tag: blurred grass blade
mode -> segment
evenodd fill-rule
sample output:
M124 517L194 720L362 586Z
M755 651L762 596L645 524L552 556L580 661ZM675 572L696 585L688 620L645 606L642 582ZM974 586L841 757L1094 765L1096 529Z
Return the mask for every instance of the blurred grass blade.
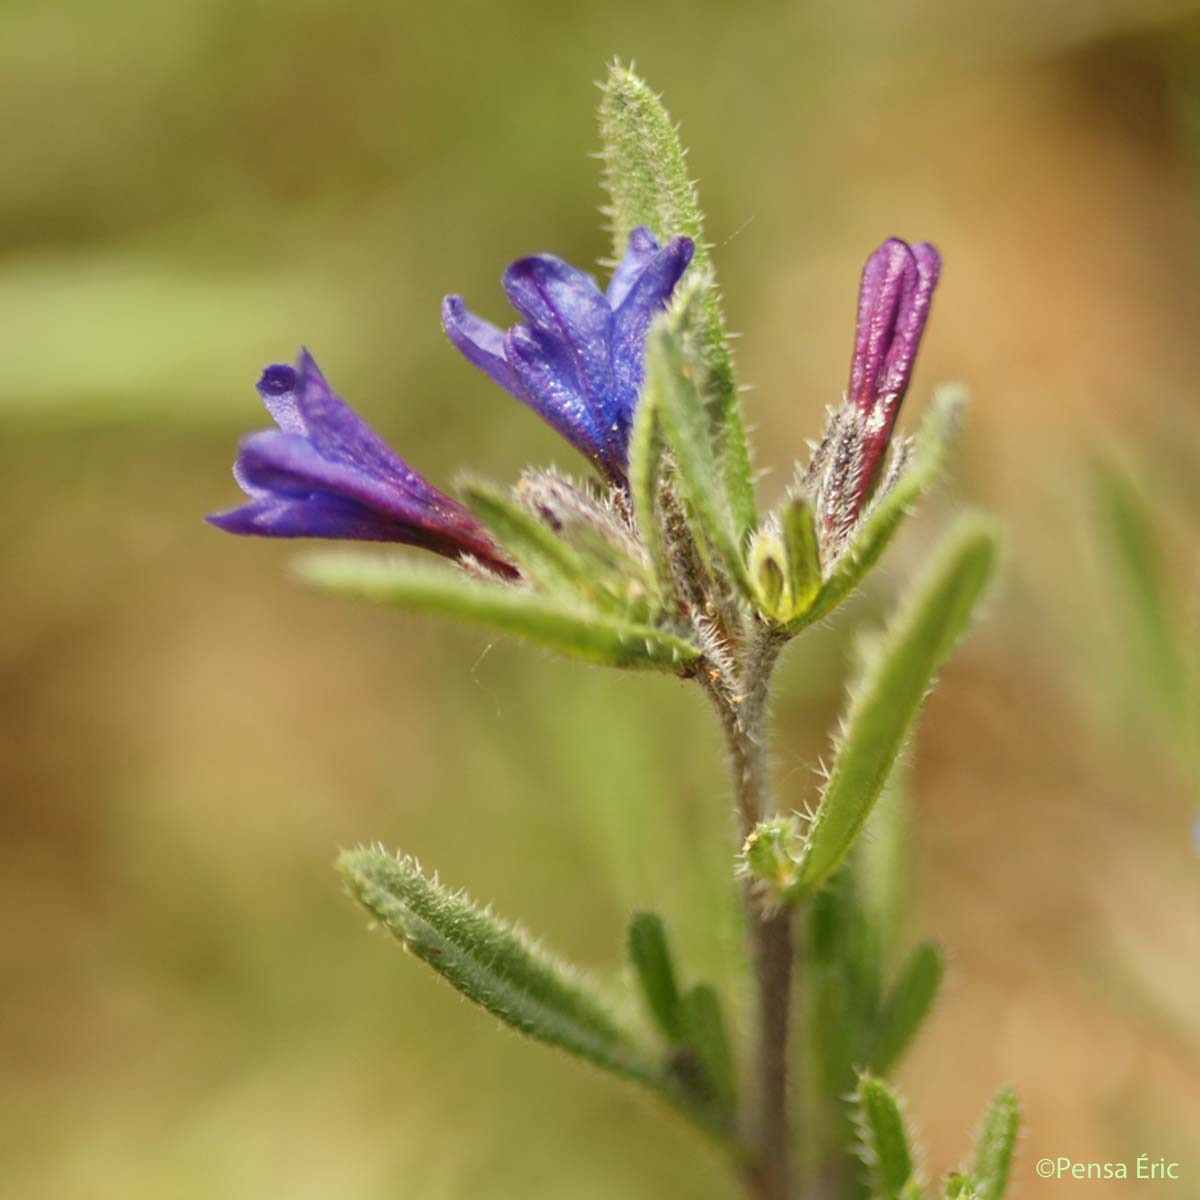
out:
M660 415L669 448L673 451L689 508L707 544L714 550L727 576L750 598L754 596L743 554L741 539L731 518L725 486L719 470L699 388L699 375L694 338L700 284L694 281L681 287L678 303L671 312L656 319L647 338L644 392Z
M890 490L875 501L851 536L851 541L834 565L809 609L799 614L792 628L798 630L824 617L852 592L879 558L919 496L933 483L943 469L948 450L957 431L966 402L965 390L957 386L939 388L913 442L910 460Z
M612 666L675 670L699 657L699 649L669 631L637 623L513 585L482 581L461 572L351 550L308 555L296 564L300 579L322 590L481 625L544 645L562 654Z
M992 524L978 518L964 518L945 540L874 652L864 677L852 696L833 768L807 836L798 871L797 893L807 895L821 885L842 862L861 830L902 749L934 677L965 630L992 571L998 540Z
M957 1172L952 1172L946 1179L943 1185L943 1200L980 1200L970 1177Z
M812 506L803 496L791 496L785 504L782 513L782 525L788 561L789 585L792 609L788 619L793 619L811 608L822 586L822 579L818 540Z
M741 418L728 339L706 245L696 189L690 177L678 131L658 97L631 70L614 63L606 79L599 114L606 182L610 197L614 258L622 259L630 232L639 225L647 226L660 241L686 234L696 244L690 276L708 279L700 306L697 337L703 370L701 392L705 399L714 449L729 497L732 518L740 538L755 526L757 520L748 446Z
M870 1061L871 1070L880 1075L885 1075L899 1059L918 1031L933 1005L944 973L944 957L939 947L934 942L923 942L908 956L886 996L878 1018L876 1035Z
M915 1178L913 1157L897 1098L881 1080L865 1073L860 1076L852 1101L855 1109L856 1124L860 1138L860 1154L871 1176L872 1196L880 1200L905 1200L920 1195L919 1184Z
M1112 464L1098 463L1092 467L1092 482L1114 587L1123 602L1125 644L1129 647L1135 668L1150 687L1161 710L1177 731L1185 731L1188 714L1188 681L1184 655L1173 616L1166 573L1156 543L1153 519L1144 500L1128 477Z
M363 848L342 853L337 867L354 897L416 956L439 973L460 993L518 1031L624 1076L660 1087L663 1075L652 1053L616 1021L606 1004L576 971L537 946L520 930L424 876L413 858L397 858L380 850Z
M714 988L706 983L698 983L689 989L683 998L682 1013L685 1040L696 1056L712 1089L717 1109L730 1119L736 1108L735 1068L719 998Z
M1002 1088L993 1097L976 1140L974 1159L971 1175L977 1200L1002 1200L1008 1184L1019 1127L1020 1112L1017 1097L1010 1088Z
M628 931L627 946L629 959L634 969L646 1007L665 1036L672 1042L681 1042L684 1037L682 1006L663 919L651 912L637 912L632 917Z

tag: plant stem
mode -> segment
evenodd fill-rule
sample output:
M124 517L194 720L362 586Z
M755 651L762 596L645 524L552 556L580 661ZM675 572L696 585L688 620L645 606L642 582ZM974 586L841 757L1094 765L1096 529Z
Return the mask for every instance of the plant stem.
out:
M756 993L756 1047L753 1060L753 1081L747 1189L752 1200L789 1200L791 1187L788 1058L791 979L793 964L792 922L789 910L766 914L748 883L743 892ZM770 676L781 645L768 632L756 631L749 639L739 665L738 686L730 693L712 691L725 731L732 762L736 810L743 840L771 810L766 730Z

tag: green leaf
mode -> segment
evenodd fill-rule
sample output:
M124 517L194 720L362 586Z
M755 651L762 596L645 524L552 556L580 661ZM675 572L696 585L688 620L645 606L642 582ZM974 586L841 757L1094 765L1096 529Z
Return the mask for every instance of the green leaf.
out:
M1002 1088L993 1097L976 1140L974 1159L971 1174L977 1200L1002 1200L1008 1184L1019 1127L1020 1114L1019 1103L1014 1092L1008 1088Z
M668 445L674 453L687 504L706 542L715 552L726 574L750 599L755 593L746 568L740 536L732 519L700 391L700 371L694 341L701 283L695 279L681 286L676 304L652 324L647 340L643 402L647 395L659 414Z
M695 1054L712 1089L717 1108L722 1114L731 1115L736 1109L735 1068L718 995L713 987L706 983L698 983L687 991L683 999L682 1015L685 1041Z
M905 1200L913 1194L912 1186L915 1182L913 1157L898 1100L884 1082L864 1072L860 1077L853 1099L856 1121L861 1140L860 1154L871 1175L873 1194L880 1200Z
M903 748L934 677L964 632L991 573L998 543L993 524L978 518L966 518L954 529L903 604L899 614L878 647L846 715L834 765L801 854L797 885L798 895L810 894L830 876L849 852Z
M875 564L919 497L939 475L959 425L966 400L965 391L956 385L939 389L913 442L911 459L891 488L872 503L851 536L850 542L832 567L810 607L798 615L790 629L795 632L826 616L852 592Z
M385 605L438 614L447 618L479 624L544 645L562 654L612 666L676 671L700 656L700 650L672 631L626 620L515 585L477 579L463 572L353 551L309 555L297 563L299 578L320 589Z
M886 1074L898 1060L917 1032L933 1005L944 973L944 957L939 947L934 942L923 942L908 956L886 996L878 1018L877 1029L870 1061L870 1068L879 1075Z
M703 231L697 192L690 177L678 131L658 97L631 70L614 63L608 74L599 111L606 185L609 192L615 260L622 259L630 232L639 225L647 226L661 241L685 234L696 244L690 275L709 279L701 304L698 333L699 352L703 367L702 393L705 397L714 445L738 536L744 536L757 523L748 446L740 414L730 349Z
M785 504L781 516L783 532L787 553L790 598L792 607L786 619L791 620L807 611L813 604L822 586L822 577L819 553L819 542L815 525L815 516L811 505L803 496L791 496Z
M518 1031L590 1061L613 1072L660 1088L664 1075L654 1056L634 1033L622 1026L596 991L577 971L534 944L522 930L473 905L464 895L450 891L423 875L414 859L394 857L379 850L363 848L342 853L337 867L354 897L411 952L445 978L457 991Z
M670 1041L678 1043L684 1039L682 1005L664 924L658 915L650 912L636 912L629 925L627 943L628 955L635 972L647 1009L663 1033Z
M661 594L670 596L673 586L673 574L663 543L658 499L662 470L662 460L665 447L658 407L659 389L644 388L635 410L629 445L628 473L632 503L637 527L648 553Z

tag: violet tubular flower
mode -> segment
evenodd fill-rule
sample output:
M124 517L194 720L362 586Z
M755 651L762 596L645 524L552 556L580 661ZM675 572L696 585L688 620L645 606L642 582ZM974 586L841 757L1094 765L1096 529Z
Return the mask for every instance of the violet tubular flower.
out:
M847 398L860 416L862 439L856 502L859 509L872 491L909 383L942 264L936 249L927 243L909 244L891 237L867 259L861 278L855 343Z
M509 301L525 320L505 332L468 311L459 295L445 297L442 310L444 330L466 359L532 410L589 459L608 480L619 487L625 484L628 441L643 379L645 341L651 321L664 308L692 258L695 245L689 237L677 237L662 247L644 225L630 233L625 254L614 272L606 292L601 292L592 276L551 255L530 256L514 262L503 275L503 286Z
M478 521L464 506L440 492L396 455L330 387L307 350L301 350L295 367L277 363L265 370L256 388L279 429L255 433L242 440L233 476L251 499L238 508L207 517L210 524L237 535L297 538L304 537L405 543L453 558L472 557L500 575L516 574Z

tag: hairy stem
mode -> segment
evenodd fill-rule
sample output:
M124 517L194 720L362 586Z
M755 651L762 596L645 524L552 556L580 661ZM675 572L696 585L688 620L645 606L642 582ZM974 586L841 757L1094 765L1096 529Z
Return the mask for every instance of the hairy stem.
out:
M748 884L743 891L756 993L756 1037L750 1117L747 1189L753 1200L788 1200L791 1186L788 1057L793 940L791 915L787 910L766 914ZM766 731L770 675L782 644L766 631L754 631L741 657L736 685L730 692L712 692L724 726L731 757L736 807L742 839L774 808L770 792Z

